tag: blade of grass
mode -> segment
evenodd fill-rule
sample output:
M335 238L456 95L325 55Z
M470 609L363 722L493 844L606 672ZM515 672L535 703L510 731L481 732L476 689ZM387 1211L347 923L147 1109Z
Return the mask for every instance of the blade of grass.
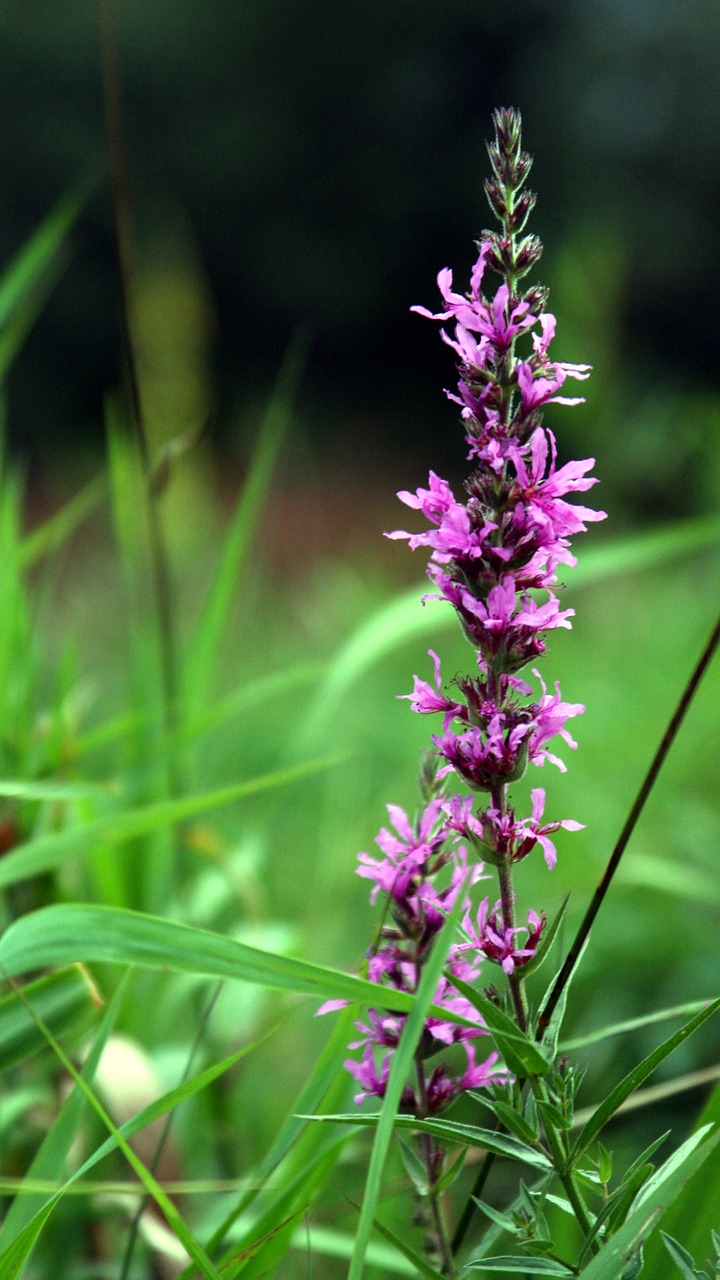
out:
M313 760L223 788L177 799L162 800L133 809L116 811L78 826L41 836L29 841L0 860L0 889L62 865L67 859L88 853L101 841L117 844L163 829L209 810L295 782L338 763L343 757L336 755Z
M629 1033L659 1023L694 1014L708 1007L711 1001L707 999L694 1001L636 1017L625 1021L607 1026L595 1031L561 1042L561 1052L565 1053L586 1047L609 1038Z
M109 400L105 410L108 462L116 542L123 571L127 601L126 622L129 649L130 710L142 713L133 735L127 737L125 745L130 755L129 763L136 766L152 760L154 768L143 779L142 798L162 801L183 793L176 769L176 758L169 755L166 746L176 726L175 669L172 611L165 553L160 536L157 513L150 494L147 452L140 421L124 414L116 403ZM128 885L125 902L155 910L170 895L175 852L170 823L147 836L140 870L123 867Z
M33 567L44 557L64 544L81 524L100 504L106 492L107 486L105 476L101 475L94 478L41 525L34 529L21 540L18 550L18 565L24 572Z
M670 1235L682 1242L685 1247L697 1257L704 1256L708 1251L712 1230L718 1230L718 1187L720 1183L720 1146L711 1153L704 1171L703 1179L694 1186L692 1196L685 1197L676 1204L668 1215L665 1228ZM655 1280L677 1280L677 1275L657 1237L650 1242L647 1252L648 1273ZM711 1093L698 1119L696 1128L700 1130L710 1125L720 1132L720 1084Z
M376 1207L380 1195L382 1175L398 1111L404 1085L432 1003L454 935L462 904L460 896L436 940L419 984L413 1009L406 1021L393 1056L385 1094L377 1121L377 1128L370 1159L353 1254L347 1280L360 1280L376 1214Z
M572 1159L574 1163L588 1147L621 1105L657 1067L667 1057L710 1017L720 1006L720 999L717 999L694 1016L626 1075L597 1108L580 1132L573 1148Z
M652 1177L644 1186L624 1224L607 1242L582 1272L578 1280L618 1280L632 1255L647 1239L672 1204L715 1149L720 1139L720 1132L709 1135L706 1127L686 1141ZM656 1280L661 1280L657 1271L646 1272Z
M305 1212L333 1171L346 1142L341 1139L317 1153L313 1161L285 1186L269 1209L258 1217L244 1234L240 1248L236 1245L223 1257L222 1264L223 1280L232 1280L242 1274L245 1280L253 1280L257 1277L277 1274L278 1265L292 1246L293 1224L290 1220Z
M86 971L79 964L46 976L26 985L23 990L24 997L55 1033L61 1033L84 1019L86 1015L98 1009L102 1002L95 987ZM24 1003L12 993L0 999L0 1070L5 1071L44 1047L44 1039L33 1019L29 1017Z
M67 234L78 214L81 202L78 198L67 196L59 202L13 258L0 277L0 381L2 381L41 309L48 292L58 276L63 264L62 252Z
M76 1138L86 1107L84 1095L76 1085L35 1153L27 1171L27 1181L62 1180L69 1151ZM3 1268L7 1256L22 1256L22 1250L27 1245L27 1257L39 1232L59 1197L53 1196L50 1201L40 1193L34 1194L26 1192L14 1198L0 1226L0 1276L5 1280L6 1272ZM82 1069L83 1078L91 1084L102 1052L115 1025L127 985L124 977L106 1008ZM38 1223L37 1233L32 1228L33 1219ZM11 1253L17 1240L17 1252ZM25 1243L19 1241L22 1235Z
M130 1146L107 1112L90 1086L74 1067L49 1029L33 1010L28 1008L59 1061L81 1090L88 1102L110 1134L158 1207L171 1229L207 1280L221 1280L221 1277L185 1223L177 1208ZM15 986L16 993L22 998L21 990Z
M329 1095L334 1098L339 1092L348 1095L348 1080L341 1073L342 1064L346 1056L348 1039L357 1008L350 1005L341 1015L327 1043L321 1052L309 1079L267 1154L255 1172L256 1186L244 1194L214 1232L208 1244L208 1250L212 1252L219 1246L238 1217L248 1209L269 1177L276 1171L303 1134L307 1132L309 1122L305 1117L306 1113L313 1113ZM314 1140L312 1132L300 1159L302 1164L310 1163L320 1143L320 1133ZM339 1076L341 1089L337 1088Z
M410 1012L417 1007L418 997L378 986L372 982L324 966L258 950L227 937L149 915L111 907L77 904L58 904L30 913L14 921L0 938L0 967L11 977L26 970L46 966L55 967L78 961L138 966L230 978L323 999L338 998L383 1008L386 1003L396 1011ZM429 1012L462 1025L469 1025L459 1014L433 1008Z
M286 435L295 398L306 365L310 341L308 328L300 327L293 335L278 376L277 382L264 417L247 477L231 524L225 536L219 563L199 620L188 648L184 679L187 714L196 715L208 696L215 664L243 569L246 564L255 527L272 478L283 441Z
M112 784L75 782L75 783L25 781L10 779L0 779L0 797L14 798L32 801L72 801L80 798L109 796L117 789Z
M374 1223L374 1230L407 1260L412 1268L401 1273L413 1275L419 1274L426 1277L426 1280L443 1280L441 1274L428 1263L427 1259L413 1249L399 1236L376 1219ZM395 1271L400 1273L400 1268L397 1262L392 1257L386 1261L386 1266L392 1266ZM368 1251L368 1260L372 1265L373 1257L373 1246L371 1241Z

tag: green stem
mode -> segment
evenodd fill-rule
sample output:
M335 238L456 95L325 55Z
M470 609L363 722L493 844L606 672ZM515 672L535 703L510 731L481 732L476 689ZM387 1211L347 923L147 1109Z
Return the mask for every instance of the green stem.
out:
M421 1133L421 1142L428 1183L428 1191L435 1239L442 1264L443 1274L451 1278L456 1275L452 1244L450 1239L441 1201L441 1195L436 1186L437 1181L436 1174L437 1150L430 1135ZM416 1058L417 1090L418 1104L417 1112L419 1118L425 1118L428 1113L427 1093L424 1066L421 1057L417 1053Z
M568 1160L568 1154L564 1148L561 1136L541 1109L544 1129L555 1171L563 1186L585 1240L591 1239L593 1230L593 1222ZM532 1076L530 1083L535 1100L546 1104L549 1100L543 1080ZM594 1237L590 1246L593 1253L597 1253L601 1243Z
M505 860L497 866L501 900L503 924L506 930L514 928L514 901L511 864L509 860ZM508 978L511 993L519 1028L523 1033L527 1030L528 1020L528 1012L522 973L515 971Z

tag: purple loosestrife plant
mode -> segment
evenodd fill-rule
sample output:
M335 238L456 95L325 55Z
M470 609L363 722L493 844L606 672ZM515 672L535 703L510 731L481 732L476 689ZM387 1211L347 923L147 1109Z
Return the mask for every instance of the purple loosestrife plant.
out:
M484 186L500 229L482 232L467 294L455 293L450 270L438 273L442 310L412 309L444 326L440 335L456 356L459 381L448 398L460 407L470 469L462 499L432 470L426 487L397 495L430 526L419 532L396 531L386 535L430 550L428 573L436 596L450 603L475 654L471 671L443 683L440 658L432 649L433 682L417 677L407 698L415 712L440 719L420 769L421 807L414 819L393 804L376 841L381 857L360 853L358 874L372 882L371 903L382 903L382 916L366 961L369 978L383 988L383 1009L369 1009L345 1066L357 1082L356 1103L383 1096L407 1016L392 1012L392 990L415 994L437 937L453 907L461 920L400 1101L401 1113L421 1126L419 1160L407 1164L429 1206L427 1249L443 1275L457 1275L456 1256L470 1218L467 1208L451 1240L441 1199L460 1162L447 1163L447 1141L436 1121L461 1094L472 1091L490 1107L518 1147L518 1158L547 1164L583 1237L577 1263L568 1264L555 1253L542 1212L548 1180L531 1194L521 1186L520 1207L503 1221L529 1259L509 1269L560 1276L578 1274L628 1214L633 1198L625 1183L595 1216L586 1205L585 1190L600 1176L577 1165L601 1125L573 1150L569 1138L578 1075L556 1049L557 1029L547 1024L560 993L557 981L533 1026L524 981L549 951L560 916L548 927L545 913L533 909L516 919L513 867L537 851L551 870L556 865L555 833L581 829L578 821L546 817L544 789L530 789L531 813L519 813L510 791L530 766L567 768L555 743L576 747L567 724L585 708L563 700L558 683L550 693L538 667L549 631L570 627L573 610L562 608L556 592L558 567L575 565L570 538L606 515L572 499L593 487L592 459L558 465L555 436L543 421L545 405L578 405L582 398L564 394L568 383L588 378L589 366L556 361L550 353L556 326L544 288L523 283L540 258L542 245L524 229L536 197L525 188L531 161L521 149L520 114L507 108L494 113L495 138L488 148L493 175ZM627 1280L638 1271L637 1240L622 1265ZM496 874L498 887L483 898L478 887ZM486 1130L476 1130L476 1144L494 1150ZM478 1194L492 1155L488 1156L475 1189Z
M430 550L428 573L437 595L451 604L476 655L471 673L453 679L450 693L443 686L439 656L432 650L433 684L415 676L410 701L414 712L442 717L421 773L422 810L414 822L397 806L387 806L394 832L383 827L377 838L381 860L361 852L359 874L373 881L371 901L385 894L386 921L367 963L371 980L413 993L436 935L459 895L464 895L461 940L451 947L448 967L434 1002L466 1017L471 1027L429 1018L416 1060L416 1080L405 1088L401 1107L419 1118L438 1113L464 1091L493 1085L507 1077L496 1052L480 1052L487 1030L483 1017L452 980L475 985L486 962L499 967L507 977L518 1028L526 1032L528 1019L522 972L538 954L546 924L545 915L530 909L526 923L516 923L512 867L538 848L551 869L557 861L552 834L581 827L571 819L544 821L544 789L532 789L532 814L521 817L510 802L509 789L531 765L567 767L549 746L558 737L575 747L566 723L585 709L549 691L535 663L545 652L545 635L557 627L569 628L573 610L561 608L555 591L558 565L574 565L569 539L605 514L567 499L594 486L592 459L557 467L555 436L542 423L547 403L579 404L582 398L560 394L567 381L588 378L589 366L555 361L549 353L557 322L545 309L547 291L521 284L541 256L540 240L523 232L536 196L524 189L531 161L521 148L519 115L511 109L495 113L496 140L488 147L493 173L485 191L501 229L482 232L467 294L454 293L451 271L443 268L437 279L444 307L437 313L415 306L414 312L446 325L440 334L458 359L459 387L447 396L460 407L470 466L463 501L431 470L427 487L398 494L403 504L425 516L431 528L415 534L400 530L386 535ZM360 1086L355 1101L384 1096L392 1057L405 1019L371 1011L346 1065ZM486 878L485 863L497 869L500 899L472 905L471 889ZM438 1144L427 1143L428 1179L438 1181L443 1162ZM446 1270L450 1269L449 1249L437 1214L435 1249ZM437 1052L460 1043L466 1059L433 1066ZM533 684L517 674L530 665Z

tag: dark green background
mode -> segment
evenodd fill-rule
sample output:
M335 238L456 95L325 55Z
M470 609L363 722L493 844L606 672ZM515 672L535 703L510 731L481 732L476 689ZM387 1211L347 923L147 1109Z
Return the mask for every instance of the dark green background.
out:
M472 239L490 219L482 190L492 106L510 103L522 109L539 202L533 225L547 245L539 275L552 286L551 307L559 313L558 359L590 360L597 366L582 424L567 429L604 440L601 470L622 503L650 514L712 509L720 489L717 461L718 234L720 13L714 0L633 0L485 3L476 0L392 0L343 5L295 0L117 0L114 7L124 85L124 117L137 245L182 242L208 287L213 309L214 440L231 454L244 451L244 413L270 385L294 325L309 317L316 330L296 448L317 461L329 457L351 466L359 442L364 461L417 450L419 469L458 457L452 414L439 395L452 378L449 356L432 328L407 312L413 302L436 305L435 273L450 264L462 288L473 258ZM10 438L23 453L65 452L66 441L102 439L102 397L119 379L117 313L96 6L88 0L29 0L1 8L0 255L17 249L56 199L77 181L96 181L75 233L75 255L12 375L9 397Z

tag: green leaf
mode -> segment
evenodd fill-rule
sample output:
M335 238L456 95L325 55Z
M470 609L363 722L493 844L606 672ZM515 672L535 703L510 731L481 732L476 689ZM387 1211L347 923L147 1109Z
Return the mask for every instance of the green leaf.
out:
M26 1173L27 1181L54 1180L60 1184L64 1176L68 1154L76 1138L86 1106L85 1097L76 1084L34 1155ZM24 1260L28 1255L40 1230L60 1197L56 1194L49 1200L38 1194L26 1193L15 1195L0 1226L0 1275L5 1276L1 1262L14 1241L22 1235L25 1244L19 1244L17 1256ZM83 1078L90 1084L107 1041L115 1026L125 989L123 978L104 1012L82 1069ZM37 1232L33 1228L32 1223L37 1214Z
M718 1223L718 1200L717 1189L720 1182L720 1147L710 1157L702 1177L692 1189L692 1194L682 1197L667 1216L666 1229L674 1238L681 1239L688 1251L698 1257L705 1256L708 1240ZM651 1241L646 1251L647 1265L654 1280L676 1280L675 1270L669 1266L667 1252L658 1237ZM699 1116L698 1127L720 1124L720 1085L716 1085Z
M681 1146L645 1185L625 1222L582 1271L579 1280L619 1280L628 1261L645 1242L684 1187L702 1166L720 1141L720 1132L709 1135L708 1126L692 1136Z
M475 1147L517 1160L545 1170L552 1168L551 1163L542 1151L527 1146L514 1137L490 1130L446 1120L432 1119L421 1120L403 1113L396 1115L395 1124L396 1129L426 1133L445 1142ZM362 1127L377 1127L380 1113L366 1114L345 1113L341 1114L324 1114L305 1118L319 1121L339 1123Z
M40 909L16 920L0 939L0 969L13 976L32 968L66 965L75 961L129 965L229 978L324 999L338 998L402 1012L413 1012L418 998L327 967L255 949L225 936L145 914L112 907L77 904L62 904ZM465 1020L439 1008L434 1015L464 1024Z
M286 1215L300 1199L306 1204L311 1199L312 1187L328 1175L333 1166L332 1154L339 1156L343 1149L343 1142L335 1142L329 1153L322 1150L327 1138L319 1126L310 1126L300 1113L312 1112L324 1102L331 1106L346 1099L350 1091L350 1080L343 1067L353 1021L357 1014L357 1006L350 1006L341 1013L326 1045L321 1052L312 1073L268 1153L254 1173L253 1186L241 1196L210 1237L207 1247L211 1253L220 1245L235 1222L248 1211L261 1190L265 1207L261 1220L261 1229L269 1229ZM273 1174L277 1174L271 1191L264 1185ZM189 1280L193 1270L189 1267L180 1280ZM243 1238L246 1243L251 1239L247 1229Z
M91 797L107 797L117 790L112 784L88 783L71 783L0 779L0 797L13 798L30 801L46 802L51 801L70 801Z
M21 1239L26 1243L34 1241L63 1194L115 1148L120 1147L127 1157L129 1149L126 1140L208 1086L213 1081L233 1066L260 1042L255 1042L171 1090L138 1113L117 1130L107 1118L85 1079L69 1068L76 1080L76 1085L110 1130L110 1135L41 1208L0 1257L0 1280L6 1280L6 1273L2 1268L6 1261L6 1255L11 1260L15 1255L15 1246ZM217 1274L210 1264L210 1270L204 1269L202 1263L204 1254L187 1243L188 1230L167 1219L204 1274L216 1280ZM150 1183L143 1178L141 1162L129 1159L135 1171L144 1182L149 1193L153 1195L154 1180L149 1174ZM7 1234L7 1219L3 1226L3 1237Z
M492 1206L474 1196L473 1195L472 1199L479 1209L499 1228L501 1232L514 1236L519 1236L521 1229L510 1215L501 1212Z
M592 1231L586 1240L580 1262L586 1261L591 1255L592 1243L600 1232L601 1228L605 1228L606 1234L613 1235L625 1220L637 1193L654 1171L654 1165L649 1162L650 1158L669 1135L665 1133L653 1142L641 1153L624 1174L621 1183L607 1199L596 1215Z
M493 1002L481 992L449 972L446 976L482 1016L495 1044L502 1055L508 1068L514 1075L524 1078L531 1076L543 1076L548 1073L551 1064L537 1045L520 1031L516 1023Z
M709 998L690 1002L633 1018L619 1023L611 1024L589 1033L562 1042L560 1048L564 1054L613 1037L626 1034L649 1026L694 1014L706 1008L711 1002Z
M532 1146L538 1142L538 1135L522 1114L507 1104L495 1099L492 1104L492 1108L503 1125L522 1141Z
M79 526L99 505L106 492L107 486L105 477L101 475L94 478L69 500L56 512L23 538L18 548L18 564L21 569L26 570L32 567L46 555L63 545Z
M354 1246L354 1236L348 1233L306 1221L296 1225L290 1242L293 1249L307 1258L311 1255L347 1260L351 1258ZM367 1264L383 1277L390 1274L418 1278L415 1260L421 1257L409 1249L413 1257L412 1265L408 1255L408 1247L394 1242L400 1239L388 1230L386 1235L377 1221L375 1227L377 1235L384 1235L386 1243L373 1239L368 1246L366 1258ZM445 1280L441 1275L430 1268L424 1273L432 1280ZM424 1265L429 1266L422 1258Z
M443 1280L441 1273L431 1266L428 1261L408 1244L403 1238L375 1219L374 1224L375 1231L409 1261L426 1280ZM367 1261L372 1264L371 1245L369 1245Z
M87 973L78 964L27 984L23 989L24 1000L51 1028L56 1034L61 1034L90 1013L97 1010L101 1002L97 991ZM45 1039L24 1003L13 993L0 999L0 1069L6 1070L45 1047Z
M13 360L41 309L50 287L55 281L63 264L63 249L66 236L79 211L80 200L66 196L59 202L11 261L0 278L0 381L4 378Z
M360 1280L363 1271L366 1249L371 1235L376 1206L380 1193L382 1175L403 1090L417 1046L423 1033L425 1022L445 964L462 906L462 899L459 895L457 901L436 938L429 959L426 963L418 988L414 1006L404 1025L397 1048L393 1054L385 1095L376 1122L377 1127L370 1160L354 1250L348 1274L348 1280Z
M711 1016L720 1006L720 998L702 1010L641 1062L617 1085L600 1105L586 1123L577 1138L573 1150L572 1158L574 1162L587 1148L612 1116L622 1104L673 1050L681 1044Z
M665 1232L661 1231L660 1235L671 1257L678 1267L684 1280L709 1280L707 1273L696 1270L694 1266L694 1259L680 1244Z
M57 868L70 858L87 854L100 842L117 844L164 830L206 811L298 781L319 771L332 767L344 757L337 755L313 760L226 787L176 799L161 800L132 809L117 810L78 826L36 837L2 858L0 862L0 889Z
M111 1134L115 1142L151 1196L170 1227L207 1280L222 1280L218 1272L188 1228L176 1207L127 1142L124 1136L115 1125L91 1088L71 1063L49 1032L45 1033L61 1063L79 1086L93 1109Z
M417 1194L422 1197L427 1196L429 1189L429 1183L427 1167L420 1154L416 1151L405 1141L398 1136L398 1145L405 1170L414 1187Z
M521 1273L525 1275L539 1275L559 1277L563 1280L567 1277L572 1277L574 1273L571 1269L556 1261L540 1257L536 1258L525 1256L499 1256L494 1257L481 1258L474 1262L472 1256L465 1264L465 1269L491 1272L514 1273Z
M251 541L290 421L293 405L306 364L309 347L309 331L303 326L293 336L278 377L277 383L264 417L254 455L235 514L224 541L220 561L188 650L184 681L190 712L201 707L207 695L224 630L237 594L239 578L248 559Z
M563 1115L562 1111L551 1102L537 1098L536 1102L538 1110L546 1123L556 1130L567 1130L571 1128L572 1124L572 1120L567 1116Z

